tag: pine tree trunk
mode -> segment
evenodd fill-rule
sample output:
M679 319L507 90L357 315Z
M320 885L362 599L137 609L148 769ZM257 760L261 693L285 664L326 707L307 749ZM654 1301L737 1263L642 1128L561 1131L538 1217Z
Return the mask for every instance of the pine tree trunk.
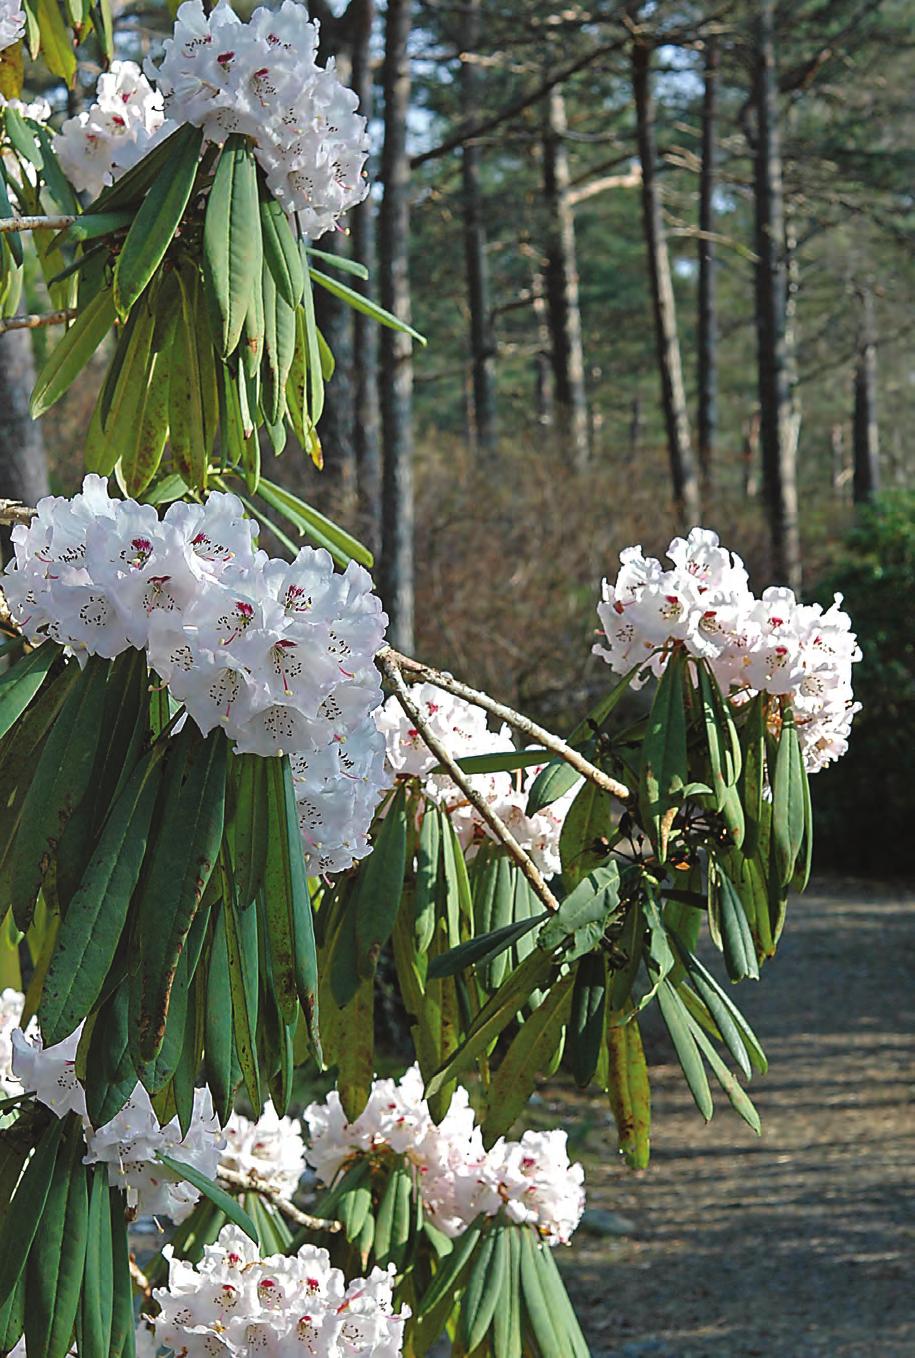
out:
M382 511L382 467L378 375L378 325L373 319L353 311L353 368L354 444L357 468L359 516L362 535L375 556L380 554ZM374 83L371 62L371 38L375 13L374 0L350 0L356 6L352 18L352 65L353 87L359 97L361 112L368 118L373 117ZM370 194L352 213L352 256L365 266L370 276L367 282L351 280L357 289L371 295L377 268L375 204Z
M480 177L481 155L479 146L471 140L462 148L462 211L469 310L473 392L473 429L478 446L484 452L492 452L497 442L497 408L495 378L495 342L492 324L492 309L487 252L487 240ZM475 125L480 119L480 73L476 62L470 61L461 65L461 103L463 120L467 126ZM480 35L481 0L468 0L463 38L467 51L472 55L477 51Z
M755 63L756 146L755 155L756 278L756 316L761 439L764 491L769 527L772 573L777 581L798 589L802 580L798 517L796 445L793 438L791 396L786 332L787 274L785 251L785 221L778 102L778 79L775 65L773 0L761 0L758 6Z
M41 424L30 418L28 406L36 375L31 334L28 330L14 330L0 333L0 498L16 500L33 507L39 498L48 493L48 472ZM8 555L10 530L4 527L0 532L3 559Z
M636 39L632 48L632 70L639 152L642 170L642 207L655 321L656 342L672 482L674 504L684 525L689 528L698 523L700 514L699 483L691 444L676 317L675 302L658 179L654 104L650 85L651 45Z
M854 467L853 496L855 503L862 503L871 499L880 489L879 446L879 431L877 407L877 353L872 290L865 288L861 294L861 319L854 378L853 448Z
M543 141L544 189L548 218L547 237L546 297L549 322L557 418L570 443L573 465L580 470L589 459L588 420L576 250L574 212L568 200L569 169L564 137L567 126L564 97L558 85L547 95Z
M699 222L700 236L698 250L699 271L698 284L698 451L703 492L707 493L711 486L718 420L716 273L715 243L711 237L715 227L714 195L716 184L717 149L717 92L719 57L717 38L713 35L707 39L705 58L701 161L699 192Z
M383 466L381 592L390 620L388 633L391 643L400 650L412 651L414 632L414 516L412 401L412 343L408 335L385 328L381 332L381 406L384 458ZM410 166L406 146L407 117L411 82L408 42L411 26L411 0L388 0L383 75L384 107L384 142L380 167L384 190L379 216L380 292L382 305L403 320L410 322L409 229Z

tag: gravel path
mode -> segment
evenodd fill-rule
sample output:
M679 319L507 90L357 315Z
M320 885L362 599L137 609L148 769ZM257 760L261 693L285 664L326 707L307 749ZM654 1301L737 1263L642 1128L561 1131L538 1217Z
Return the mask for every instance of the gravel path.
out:
M664 1045L657 1044L653 1063L654 1125L651 1168L635 1176L616 1160L603 1104L590 1099L574 1104L552 1089L543 1102L567 1115L576 1151L587 1165L590 1204L629 1217L633 1228L629 1236L601 1238L581 1232L559 1259L596 1358L915 1358L915 891L867 884L819 882L792 907L778 957L765 968L761 985L742 984L736 997L770 1056L769 1075L754 1080L753 1093L764 1124L759 1139L718 1098L713 1123L704 1126Z

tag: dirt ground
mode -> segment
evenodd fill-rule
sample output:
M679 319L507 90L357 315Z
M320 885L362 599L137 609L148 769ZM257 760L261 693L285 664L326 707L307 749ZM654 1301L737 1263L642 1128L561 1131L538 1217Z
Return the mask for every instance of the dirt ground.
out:
M761 984L744 983L734 995L768 1051L770 1073L754 1080L752 1091L764 1125L759 1139L735 1116L721 1094L713 1121L705 1127L669 1054L658 1044L653 1069L654 1119L651 1168L635 1176L615 1158L615 1140L600 1102L587 1100L575 1107L547 1090L544 1107L565 1112L576 1153L587 1165L590 1205L629 1217L633 1230L626 1236L597 1237L580 1232L559 1260L596 1358L915 1358L915 890L858 883L819 883L791 907L778 957L765 968Z

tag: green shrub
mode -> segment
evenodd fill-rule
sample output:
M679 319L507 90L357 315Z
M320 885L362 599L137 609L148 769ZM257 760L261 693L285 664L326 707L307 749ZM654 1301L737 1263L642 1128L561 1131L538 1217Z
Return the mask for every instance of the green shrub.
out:
M820 869L912 874L912 820L915 809L915 571L915 492L894 490L862 510L831 573L819 583L816 596L827 603L835 590L842 593L858 634L864 658L855 668L855 692L863 707L854 721L848 754L836 765L817 776L812 783L818 830L817 862Z

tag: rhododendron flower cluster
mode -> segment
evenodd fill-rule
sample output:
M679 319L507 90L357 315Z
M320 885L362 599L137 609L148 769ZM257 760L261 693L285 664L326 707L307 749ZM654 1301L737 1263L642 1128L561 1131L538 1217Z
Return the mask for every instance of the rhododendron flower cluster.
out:
M503 1210L516 1223L533 1225L550 1246L569 1242L584 1210L583 1167L569 1162L565 1131L526 1132L519 1143L501 1139L487 1152L465 1088L459 1087L443 1120L436 1126L423 1095L423 1081L417 1066L411 1067L399 1082L384 1078L374 1082L365 1109L353 1123L348 1122L336 1090L324 1102L310 1104L303 1115L310 1135L306 1157L322 1181L330 1185L345 1166L358 1157L387 1151L404 1156L417 1168L424 1210L433 1224L452 1238L461 1234L479 1214L494 1215Z
M95 101L88 109L65 121L53 140L52 145L61 167L75 189L94 198L146 155L155 144L176 128L165 118L163 95L154 89L135 62L115 61L98 79Z
M85 1091L76 1074L76 1055L83 1029L83 1023L61 1043L45 1048L34 1021L25 1033L16 1026L9 1037L16 1090L30 1093L60 1118L74 1112L83 1122L87 1151L83 1163L107 1162L109 1183L125 1190L127 1205L135 1215L165 1216L177 1223L187 1216L199 1198L199 1192L156 1159L158 1153L172 1155L211 1178L215 1176L224 1142L208 1089L195 1090L192 1121L185 1136L176 1117L161 1127L146 1089L138 1083L122 1110L105 1125L93 1129L87 1113ZM4 1008L22 1010L23 996L8 990L3 997Z
M25 998L23 993L13 988L5 988L0 995L0 1097L12 1097L22 1092L22 1084L13 1071L13 1033L20 1028ZM32 1036L38 1030L34 1017L30 1022L26 1031L28 1036Z
M695 527L686 539L676 537L668 547L669 569L634 546L620 553L621 567L614 582L604 581L598 611L606 642L593 648L619 674L641 666L634 682L637 687L650 673L661 674L672 643L681 643L689 654L707 660L723 692L739 704L758 691L787 699L794 710L806 766L811 773L845 753L851 721L859 706L853 702L851 670L862 655L838 594L829 609L799 603L791 590L772 586L758 598L751 593L741 558L720 546L716 533Z
M363 172L368 150L366 119L357 113L358 97L337 79L332 58L324 69L317 65L318 27L308 19L306 6L287 0L275 11L259 7L244 24L223 0L207 15L201 0L188 0L178 8L173 37L165 42L161 63L145 67L165 97L165 110L171 119L203 128L207 140L220 144L233 132L251 138L270 190L289 214L297 213L303 235L313 240L334 227L339 217L361 201L369 191Z
M82 658L93 653L111 659L130 647L146 650L148 662L204 734L220 726L235 743L236 753L291 756L306 860L311 872L339 871L370 851L366 835L379 797L386 784L384 741L371 718L383 695L373 657L382 643L386 619L367 572L353 562L340 574L326 551L303 548L291 564L254 549L257 528L235 495L213 493L203 504L172 503L161 521L152 506L110 498L105 479L89 475L76 497L41 499L31 524L13 529L14 554L2 581L14 619L33 642L50 636Z
M21 0L0 0L0 52L19 41L23 35L26 22Z
M388 768L393 775L420 777L425 793L447 811L464 850L472 853L484 840L494 838L491 829L447 774L431 774L438 761L393 694L376 715L376 723L385 736ZM516 774L505 772L468 774L470 785L483 796L546 877L560 872L559 838L564 820L575 794L575 788L532 817L526 811L528 791L539 769L530 767ZM413 685L410 693L431 733L440 740L456 760L475 755L503 753L512 749L511 731L505 724L496 732L488 728L484 711L468 702L444 692L430 683Z
M221 1156L220 1166L262 1185L284 1197L292 1197L305 1170L305 1148L301 1133L301 1123L295 1119L279 1116L269 1099L259 1118L253 1121L236 1112L232 1113L224 1129L226 1144Z
M375 1268L367 1278L354 1278L348 1285L341 1270L331 1266L327 1250L304 1244L296 1255L259 1257L257 1246L231 1224L223 1228L216 1242L206 1247L202 1261L196 1266L174 1257L170 1246L164 1251L169 1261L169 1284L152 1292L161 1312L150 1318L158 1343L188 1358L218 1358L222 1355L269 1354L299 1354L309 1358L369 1358L396 1358L402 1352L404 1324L410 1312L393 1313L394 1272Z

